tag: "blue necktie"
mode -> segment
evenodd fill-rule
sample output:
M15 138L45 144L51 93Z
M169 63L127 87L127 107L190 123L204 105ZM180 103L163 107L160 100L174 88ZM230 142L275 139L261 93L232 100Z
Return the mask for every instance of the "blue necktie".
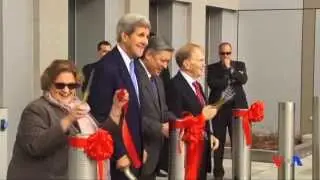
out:
M138 102L140 103L139 98L139 91L138 84L135 72L135 69L134 60L131 60L130 65L130 75L133 85L134 86L137 97Z

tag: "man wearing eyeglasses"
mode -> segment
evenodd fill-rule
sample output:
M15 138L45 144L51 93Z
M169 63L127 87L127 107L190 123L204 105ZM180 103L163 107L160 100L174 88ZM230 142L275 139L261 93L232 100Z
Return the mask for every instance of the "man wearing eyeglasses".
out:
M231 101L223 105L214 118L212 122L214 134L220 141L220 145L214 154L214 171L215 180L222 180L224 175L223 161L224 153L224 148L226 136L226 131L228 127L228 129L230 140L232 136L232 108L248 108L246 97L243 86L247 81L247 76L245 62L235 61L231 59L232 52L232 48L231 44L227 42L224 42L219 45L219 53L220 61L214 64L208 65L207 72L207 83L211 90L209 97L209 103L211 104L217 102L219 99L223 90L228 86L232 86L234 88L235 94L233 101Z

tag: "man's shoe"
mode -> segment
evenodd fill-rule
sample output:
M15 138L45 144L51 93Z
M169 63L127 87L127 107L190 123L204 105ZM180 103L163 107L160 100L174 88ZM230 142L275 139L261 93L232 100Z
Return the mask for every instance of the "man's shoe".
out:
M223 177L215 177L214 180L223 180Z
M157 173L157 176L160 177L168 177L168 173L167 172L163 170L159 170Z

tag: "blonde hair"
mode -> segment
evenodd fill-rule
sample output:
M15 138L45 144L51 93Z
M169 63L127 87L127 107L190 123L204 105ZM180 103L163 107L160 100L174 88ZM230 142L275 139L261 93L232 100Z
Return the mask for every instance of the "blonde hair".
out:
M62 72L69 72L73 74L78 84L81 85L81 79L80 75L77 70L76 67L73 62L69 60L57 59L56 59L47 67L41 76L40 83L41 81L41 88L43 91L47 91L49 90L56 79Z
M183 46L179 49L177 51L175 55L177 65L181 68L182 68L183 64L183 63L186 59L190 58L192 54L195 49L202 49L202 47L200 45L192 43L189 43Z

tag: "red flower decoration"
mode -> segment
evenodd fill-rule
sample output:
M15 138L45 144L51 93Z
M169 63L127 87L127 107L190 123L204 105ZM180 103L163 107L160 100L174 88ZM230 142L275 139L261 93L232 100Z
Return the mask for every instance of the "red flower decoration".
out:
M199 116L195 117L190 114L184 118L185 130L183 138L183 140L187 142L188 143L197 143L203 139L204 135L205 122L204 118L201 113Z
M112 156L114 150L113 147L113 143L112 136L106 131L102 129L99 129L96 133L92 134L87 140L86 147L85 145L84 150L89 157L97 161L100 161L108 159Z
M251 145L252 144L251 125L252 122L260 122L263 120L264 116L264 105L262 101L258 101L254 103L253 103L248 110L246 109L234 109L233 112L233 116L238 118L241 117L242 121L243 132L244 132L246 140L247 145Z
M264 103L262 101L258 101L254 103L250 106L249 113L249 120L252 122L261 122L264 118Z
M170 127L170 128L177 129L182 129L184 130L184 134L182 138L185 142L187 145L187 149L186 162L187 166L185 169L185 180L193 179L197 179L198 175L198 170L200 165L200 161L202 157L203 149L203 144L205 124L205 119L203 114L201 114L195 117L190 113L183 113L184 118L171 122Z

